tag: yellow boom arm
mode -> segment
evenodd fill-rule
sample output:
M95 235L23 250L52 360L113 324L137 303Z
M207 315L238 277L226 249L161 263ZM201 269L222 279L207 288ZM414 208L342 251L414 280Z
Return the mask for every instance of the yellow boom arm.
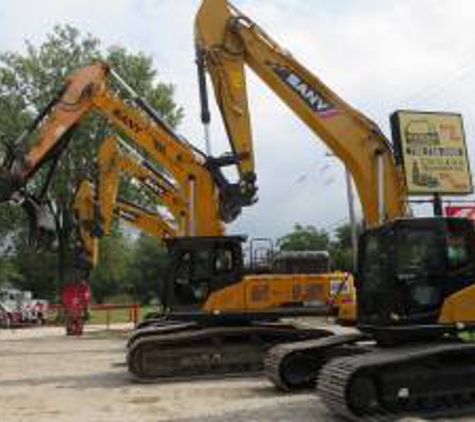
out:
M106 208L107 212L102 214L107 219L109 226L98 226L96 211L98 204L96 199L97 193L94 185L87 181L82 181L75 197L74 205L75 217L77 221L78 238L81 244L77 251L81 260L81 267L88 270L94 268L97 264L98 260L99 238L95 232L98 228L103 231L105 235L109 234L113 215L117 215L120 219L145 233L155 237L160 241L164 238L177 236L177 233L173 226L169 224L161 214L151 212L129 202L121 200L115 200L113 208Z
M204 0L196 17L195 28L196 43L199 55L204 58L205 66L211 77L217 101L231 141L237 154L249 157L240 164L245 171L254 173L254 167L251 128L244 69L248 65L328 147L338 157L342 160L353 176L362 205L366 223L370 226L387 219L392 219L405 213L406 192L401 173L395 162L390 144L376 124L346 103L320 80L283 49L253 22L224 0Z
M111 135L101 145L98 155L98 167L99 171L97 201L99 206L100 218L105 234L109 234L113 215L112 211L116 205L119 185L121 175L126 175L137 181L151 193L156 204L165 207L173 217L174 232L179 235L183 235L189 225L189 209L187 201L174 185L163 175L153 168L148 161L131 155L121 150L117 137Z
M222 221L230 221L237 216L243 203L236 197L237 189L226 181L219 170L220 163L219 159L209 159L173 131L142 98L138 97L123 80L104 63L97 63L75 71L68 77L64 88L40 115L20 138L18 142L35 131L38 133L33 144L26 153L16 157L7 169L3 168L0 174L0 201L8 200L23 187L44 162L61 152L62 141L86 115L93 111L97 112L103 116L154 161L163 166L176 183L188 204L190 214L188 226L185 231L185 235L201 235L214 236L223 234ZM113 77L132 98L135 107L124 101L108 87L108 77Z

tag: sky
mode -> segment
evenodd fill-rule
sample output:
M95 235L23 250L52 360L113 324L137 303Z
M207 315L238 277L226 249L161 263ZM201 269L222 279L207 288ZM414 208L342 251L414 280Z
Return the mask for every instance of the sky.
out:
M463 115L472 169L475 161L475 105L473 99L475 92L475 1L469 0L235 0L234 4L256 22L283 47L348 102L378 123L389 137L389 114L398 109L414 109L458 112ZM27 40L39 45L56 24L70 24L99 38L104 46L121 45L131 51L141 51L152 57L160 79L176 86L176 101L184 107L185 117L178 131L196 145L204 149L203 132L199 118L199 105L193 47L193 20L201 0L0 0L0 51L22 51ZM251 208L245 209L240 219L229 227L230 232L266 237L278 237L290 232L295 222L331 230L349 218L343 165L328 155L324 144L280 102L268 88L249 72L249 92L255 142L256 165L259 185L259 202ZM228 150L220 117L215 106L212 110L212 147L215 154Z

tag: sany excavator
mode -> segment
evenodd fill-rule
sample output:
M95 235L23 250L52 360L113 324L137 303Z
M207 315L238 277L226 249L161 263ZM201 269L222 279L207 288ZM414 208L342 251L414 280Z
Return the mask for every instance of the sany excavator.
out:
M189 216L184 235L166 240L170 265L162 299L165 309L164 318L134 332L129 341L127 359L129 371L139 380L149 380L162 377L209 373L252 372L262 368L263 353L271 346L278 343L327 335L326 331L318 329L301 329L294 324L276 323L277 319L287 316L326 314L332 305L353 307L354 290L350 288L334 300L328 276L319 274L245 275L241 244L245 239L240 236L223 236L223 222L228 222L237 216L243 206L251 205L255 200L254 174L240 169L238 183L229 183L219 169L224 165L238 165L249 160L247 152L235 153L219 158L206 157L167 126L151 107L141 98L107 65L98 63L76 71L70 75L65 86L20 138L20 142L35 132L36 139L25 153L12 156L0 172L0 200L24 198L26 204L34 203L29 210L44 210L31 200L25 188L28 181L43 164L57 161L69 142L71 132L83 117L94 111L104 116L153 162L169 174L181 196L186 200ZM127 103L108 87L108 78L112 78L134 103L135 107ZM332 281L342 285L353 283L350 275L336 272ZM322 304L311 308L300 306L305 302Z
M224 0L204 0L196 18L196 41L199 59L211 76L217 100L237 153L253 151L244 70L248 65L272 91L342 160L353 176L362 205L367 231L360 237L358 273L356 278L359 333L327 336L320 339L279 345L269 351L266 358L266 373L278 387L289 390L317 385L317 392L331 411L354 421L392 420L408 414L416 416L452 415L475 410L475 344L463 340L460 334L475 329L475 230L470 220L440 217L410 218L406 216L407 197L401 165L396 159L390 143L375 124L345 102L266 34L258 25ZM250 159L246 169L254 171Z

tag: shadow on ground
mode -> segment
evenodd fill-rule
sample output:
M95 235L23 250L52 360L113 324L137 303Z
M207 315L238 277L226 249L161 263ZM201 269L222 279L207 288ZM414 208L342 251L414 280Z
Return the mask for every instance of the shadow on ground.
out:
M52 384L56 384L58 389L65 388L82 390L80 389L109 388L121 388L131 383L130 379L126 371L121 372L115 371L99 372L94 374L74 375L57 375L21 378L19 379L8 379L0 381L0 389L8 387L31 387L42 386Z

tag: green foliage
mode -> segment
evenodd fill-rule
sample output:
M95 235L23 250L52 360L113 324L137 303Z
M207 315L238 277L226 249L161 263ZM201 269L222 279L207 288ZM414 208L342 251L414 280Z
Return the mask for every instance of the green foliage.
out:
M350 224L344 224L335 229L335 240L331 242L330 252L333 264L336 269L344 271L354 271L353 264L352 239L351 238L351 228ZM361 225L357 225L357 235L359 236L362 230Z
M17 287L24 290L29 290L33 292L35 296L51 300L55 300L58 294L56 281L57 271L57 260L54 252L38 251L33 249L24 243L15 246L16 252L11 261L15 269L14 277L9 279L9 282L13 284Z
M92 273L91 278L91 287L94 298L98 303L103 303L105 298L128 290L127 279L130 264L133 257L132 250L132 246L120 233L116 232L109 237L104 238L100 240L99 263Z
M19 282L21 277L20 273L19 273L14 261L9 257L0 257L0 286L10 284L14 284Z
M97 60L106 61L141 95L153 106L171 126L176 126L182 118L184 111L173 102L174 86L159 81L151 57L141 52L130 52L119 46L104 47L98 39L90 34L83 34L77 29L68 25L57 25L47 37L44 43L38 46L27 41L25 52L4 52L0 54L0 137L11 144L53 97L64 84L66 76L76 69L88 65ZM74 193L81 180L95 178L95 156L100 142L114 131L103 118L93 115L84 120L75 131L67 150L61 157L49 194L50 198L55 205L58 220L62 222L58 237L58 250L59 264L53 263L55 257L39 255L27 248L17 250L17 264L23 285L30 286L39 281L41 287L33 290L53 294L51 268L58 268L60 283L67 281L72 262L71 252L75 228L72 209ZM24 246L18 207L2 206L0 208L0 246L5 239L13 238L16 245ZM123 287L119 275L125 269L105 262L94 274L95 294L100 298L110 291ZM45 170L39 172L31 182L29 188L34 190L43 184ZM30 135L19 148L26 149L36 138ZM105 240L103 246L106 256L113 247ZM133 190L124 186L125 195L133 195ZM118 283L117 288L112 288L111 283ZM5 266L4 274L9 274ZM99 280L105 283L100 287ZM122 250L124 261L126 253Z
M285 250L303 251L308 250L327 250L330 252L332 267L337 270L346 271L354 271L353 264L353 258L351 236L351 228L349 224L344 224L336 228L334 236L331 240L329 233L324 230L315 228L314 226L304 226L296 224L293 231L279 239L280 249ZM358 236L361 232L361 226L358 226Z
M130 283L133 287L136 298L142 303L148 303L151 299L156 298L161 296L164 286L166 273L167 261L166 251L163 245L158 242L157 239L146 235L142 235L137 242L129 276Z
M279 239L280 249L289 251L291 250L295 251L314 250L312 251L320 250L324 250L328 249L329 243L329 234L324 230L320 230L312 226L303 226L299 224L295 224L293 231Z
M0 204L0 242L7 239L12 233L18 225L21 220L21 216L18 212L18 206L7 203L3 204Z

